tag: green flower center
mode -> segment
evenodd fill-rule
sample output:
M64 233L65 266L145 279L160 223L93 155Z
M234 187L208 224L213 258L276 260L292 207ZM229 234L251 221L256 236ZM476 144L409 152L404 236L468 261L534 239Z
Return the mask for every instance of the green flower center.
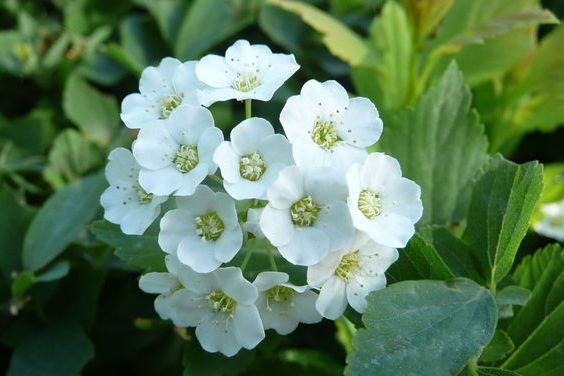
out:
M264 173L266 169L266 165L258 152L254 152L242 157L240 160L240 175L245 179L251 181L256 181L260 179Z
M237 302L222 291L220 290L215 290L205 297L208 302L210 308L216 313L222 313L229 314L237 307Z
M350 253L346 254L342 257L340 262L335 272L337 276L345 281L348 281L351 275L357 271L360 267L359 251L357 251Z
M316 221L318 217L320 209L313 200L311 196L307 196L297 201L291 206L290 211L291 219L293 223L299 226L312 226Z
M143 204L147 204L152 202L153 196L153 194L149 193L146 192L141 186L137 184L135 187L137 194L139 203Z
M232 86L233 89L243 92L248 92L258 87L261 83L257 76L251 73L249 74L244 74L238 73Z
M284 286L276 286L266 291L266 296L268 300L272 300L276 302L285 302L289 300L294 294L294 290L288 287Z
M182 96L172 95L168 95L163 98L163 99L161 103L160 112L160 117L161 119L165 119L169 117L172 111L182 103Z
M339 140L333 121L320 121L316 121L313 129L311 133L311 137L314 142L318 145L324 149L331 149Z
M381 214L382 205L381 200L379 194L367 189L365 189L360 192L358 202L358 208L365 217L369 219L372 219Z
M207 241L216 241L222 234L224 230L224 223L217 213L211 212L202 215L195 218L196 228L196 233L202 238Z
M191 145L181 145L177 151L173 159L173 162L176 168L181 172L185 173L190 171L196 167L199 162L199 158L197 146Z

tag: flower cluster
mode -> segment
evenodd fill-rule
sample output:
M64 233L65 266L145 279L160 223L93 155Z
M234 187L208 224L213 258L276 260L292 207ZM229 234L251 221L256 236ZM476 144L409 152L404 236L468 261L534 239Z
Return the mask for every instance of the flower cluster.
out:
M374 103L365 98L350 98L345 89L335 81L307 81L299 94L288 99L279 117L286 136L277 134L268 120L249 116L233 128L226 142L207 107L217 101L244 100L249 111L251 99L269 101L274 93L299 67L292 55L275 54L267 47L240 40L227 49L225 56L207 55L199 61L182 62L171 58L164 58L158 66L146 68L141 75L138 92L123 99L121 117L128 128L140 129L131 151L119 147L110 154L106 174L110 186L101 197L107 220L120 225L124 234L142 234L161 214L161 205L171 196L175 196L175 206L160 218L159 246L166 254L167 273L149 273L141 277L140 289L157 295L155 308L160 317L182 327L195 327L196 336L205 350L232 356L242 348L252 349L264 338L266 329L273 329L280 334L289 334L301 323L317 323L323 318L337 319L349 305L358 312L365 311L367 293L386 286L385 270L398 258L397 249L405 246L414 233L414 225L422 215L419 185L403 177L398 161L384 153L368 153L366 148L378 141L384 127ZM244 246L253 239L260 239L270 260L271 270L255 270L252 284L243 274L254 248ZM308 284L295 286L290 280L295 278L276 269L284 263L303 267ZM242 263L235 262L237 253L244 253ZM222 184L203 184L206 178Z

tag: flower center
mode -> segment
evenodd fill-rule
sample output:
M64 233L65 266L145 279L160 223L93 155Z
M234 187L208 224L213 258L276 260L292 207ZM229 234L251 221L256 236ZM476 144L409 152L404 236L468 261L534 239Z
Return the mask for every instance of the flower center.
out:
M232 312L237 306L237 302L222 291L220 290L215 290L209 294L204 298L209 302L209 307L216 313L223 313L228 314Z
M379 194L367 189L365 189L360 192L358 202L358 208L365 217L369 219L372 219L381 214L382 205L381 200Z
M189 145L180 145L173 159L173 162L176 168L181 172L185 173L191 171L199 162L199 158L197 146Z
M264 173L266 169L266 165L258 152L254 152L245 156L240 159L240 175L245 179L251 181L256 181L260 179Z
M258 87L261 83L257 76L252 73L243 73L245 74L238 73L232 86L233 89L244 92L248 92Z
M311 137L313 141L321 147L325 149L331 149L336 143L339 139L335 129L334 122L332 121L323 121L317 120L311 133Z
M311 196L307 196L297 201L291 206L290 211L291 218L293 223L300 226L312 226L316 221L318 217L320 209L313 200Z
M350 253L346 254L342 257L340 262L335 272L337 276L345 281L349 280L350 276L358 270L360 266L359 252L357 251Z
M138 184L136 184L135 187L137 194L139 203L142 204L146 204L151 203L153 198L153 194L149 193L148 193Z
M266 296L268 300L272 300L276 302L285 302L289 300L293 296L294 292L294 290L288 287L284 286L276 286L266 291Z
M182 103L182 96L174 95L168 95L163 98L163 99L161 103L160 112L160 117L161 119L165 119L169 117L172 111Z
M222 234L224 230L224 223L217 213L212 212L201 215L195 218L196 228L196 233L203 239L207 241L216 241Z

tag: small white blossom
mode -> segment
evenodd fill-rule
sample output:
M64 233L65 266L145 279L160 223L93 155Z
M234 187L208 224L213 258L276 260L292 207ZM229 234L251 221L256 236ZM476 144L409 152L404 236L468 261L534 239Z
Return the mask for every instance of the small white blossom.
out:
M293 163L291 152L291 146L288 141L283 135L275 134L272 126L267 120L260 118L251 118L245 120L232 129L230 142L224 141L216 150L213 159L220 169L226 191L234 198L238 200L247 199L266 199L266 192L271 183L275 180L281 169Z
M534 228L536 232L542 235L564 243L564 200L560 200L562 201L542 205L540 209L545 218L535 223Z
M104 209L104 218L112 223L119 224L123 233L133 235L140 235L147 229L160 213L160 204L166 201L168 197L156 196L147 192L138 184L138 179L140 167L135 160L131 152L124 148L117 148L112 151L108 157L109 161L106 167L105 174L110 186L105 190L100 199L101 204Z
M367 154L365 148L375 143L379 138L382 132L383 125L376 108L370 100L361 97L349 99L347 92L340 84L332 80L321 83L315 80L309 80L303 86L300 94L289 98L280 115L280 121L289 140L293 146L293 155L297 165L301 167L331 166L344 173L352 163L362 163Z
M168 57L163 59L157 67L148 67L143 70L139 84L139 93L130 94L124 98L121 108L121 118L127 127L133 129L142 128L156 121L168 118L174 110L182 104L200 105L197 95L197 88L201 86L195 74L196 61L190 61L183 63L176 59Z
M263 239L265 237L260 227L260 218L262 214L264 208L250 208L247 212L247 218L246 222L242 225L243 230L252 234L258 239Z
M257 289L259 294L256 304L265 329L273 329L278 333L282 335L288 334L295 330L300 322L310 324L319 322L322 318L315 308L315 303L318 296L306 286L296 286L288 282L289 278L288 274L279 272L262 272L256 278L253 284Z
M176 109L159 127L146 127L139 132L138 138L133 145L133 154L142 167L139 178L140 185L148 192L161 195L167 195L173 193L178 196L192 195L197 186L204 180L206 176L215 172L217 167L212 159L216 148L223 140L222 132L214 126L213 118L209 110L199 106L184 105Z
M386 284L385 272L398 257L397 249L379 245L370 240L366 235L357 232L353 241L341 250L331 253L323 260L319 264L309 267L307 273L308 284L314 287L320 287L320 293L316 304L316 308L322 316L334 320L341 316L346 309L348 303L359 313L363 313L367 305L366 297L370 292L384 288Z
M216 193L206 186L200 185L193 195L188 197L177 197L177 204L178 208L167 212L160 221L161 230L158 237L158 242L162 250L170 254L175 254L182 263L189 266L198 273L206 273L215 270L223 263L228 262L232 259L242 246L242 231L239 225L234 200L224 193Z
M245 40L239 40L227 49L225 56L211 55L204 56L196 65L196 74L199 80L209 86L198 91L199 98L203 105L207 106L219 101L234 99L240 100L249 99L255 99L263 101L269 101L277 89L300 68L293 55L273 54L268 46L262 45L251 45Z
M420 188L417 184L410 180L401 176L401 169L397 160L382 153L373 153L368 156L363 164L353 164L346 175L349 193L348 203L354 227L365 233L376 242L386 246L398 248L404 247L415 232L414 225L421 217L423 208L420 198L421 193Z
M196 327L195 334L203 348L209 352L220 352L227 356L234 356L241 348L252 349L264 339L265 335L261 319L256 306L257 292L256 288L244 278L240 269L235 267L219 268L210 274L198 274L186 268L182 273L187 281L183 288L173 293L168 300L171 318L174 324L181 327Z
M353 234L353 228L347 206L345 202L346 190L343 180L334 170L326 168L318 169L305 173L296 166L290 166L282 170L278 177L268 190L269 203L264 209L260 221L261 229L268 240L277 247L282 256L290 262L297 265L311 265L317 263L330 252L338 249L351 241Z

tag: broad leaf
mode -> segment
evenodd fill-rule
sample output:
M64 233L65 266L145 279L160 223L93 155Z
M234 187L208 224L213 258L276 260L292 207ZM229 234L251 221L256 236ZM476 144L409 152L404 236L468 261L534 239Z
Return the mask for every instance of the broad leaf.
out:
M480 362L491 363L503 360L514 349L514 345L511 339L506 332L500 330L496 330L492 339L490 343L486 347L482 353L480 357Z
M489 292L472 281L465 279L457 279L449 281L407 281L394 284L384 289L371 293L368 298L368 307L362 318L367 329L359 329L353 340L355 351L348 355L346 375L421 375L421 365L425 365L425 373L431 375L454 375L459 373L471 358L477 356L490 341L493 335L497 319L496 305L493 298Z
M31 332L17 346L12 357L8 371L6 376L44 376L48 375L67 376L78 375L86 363L94 357L94 346L85 334L82 329L74 325L59 325Z
M101 144L108 144L117 127L119 121L117 104L115 98L101 93L90 85L83 79L79 76L73 75L67 80L64 93L63 102L63 108L67 117L78 127L79 127L87 139L95 141Z
M66 247L71 242L76 238L99 209L98 203L101 194L106 187L106 182L102 174L100 173L76 181L49 198L35 216L25 236L22 255L23 265L26 270L36 271L46 265L61 253Z
M477 375L480 376L522 376L521 374L508 370L500 368L490 367L478 367L477 371Z
M469 200L471 182L479 168L486 162L487 140L476 113L470 109L471 97L469 89L464 85L463 76L455 65L451 65L438 84L424 94L415 108L402 110L386 123L382 138L375 146L399 160L405 176L416 181L421 187L424 211L422 219L418 222L419 226L431 224L447 224L459 222L464 218Z
M126 235L120 230L119 226L105 221L96 221L90 226L90 230L97 239L115 248L115 255L124 261L128 266L149 271L165 271L164 260L166 254L161 250L157 242L157 236L148 234L140 235Z
M463 238L475 251L489 284L495 286L510 270L519 245L526 233L531 215L542 190L542 166L535 162L518 165L504 159L500 156L494 156L485 169L484 173L474 185L467 220L468 224Z

